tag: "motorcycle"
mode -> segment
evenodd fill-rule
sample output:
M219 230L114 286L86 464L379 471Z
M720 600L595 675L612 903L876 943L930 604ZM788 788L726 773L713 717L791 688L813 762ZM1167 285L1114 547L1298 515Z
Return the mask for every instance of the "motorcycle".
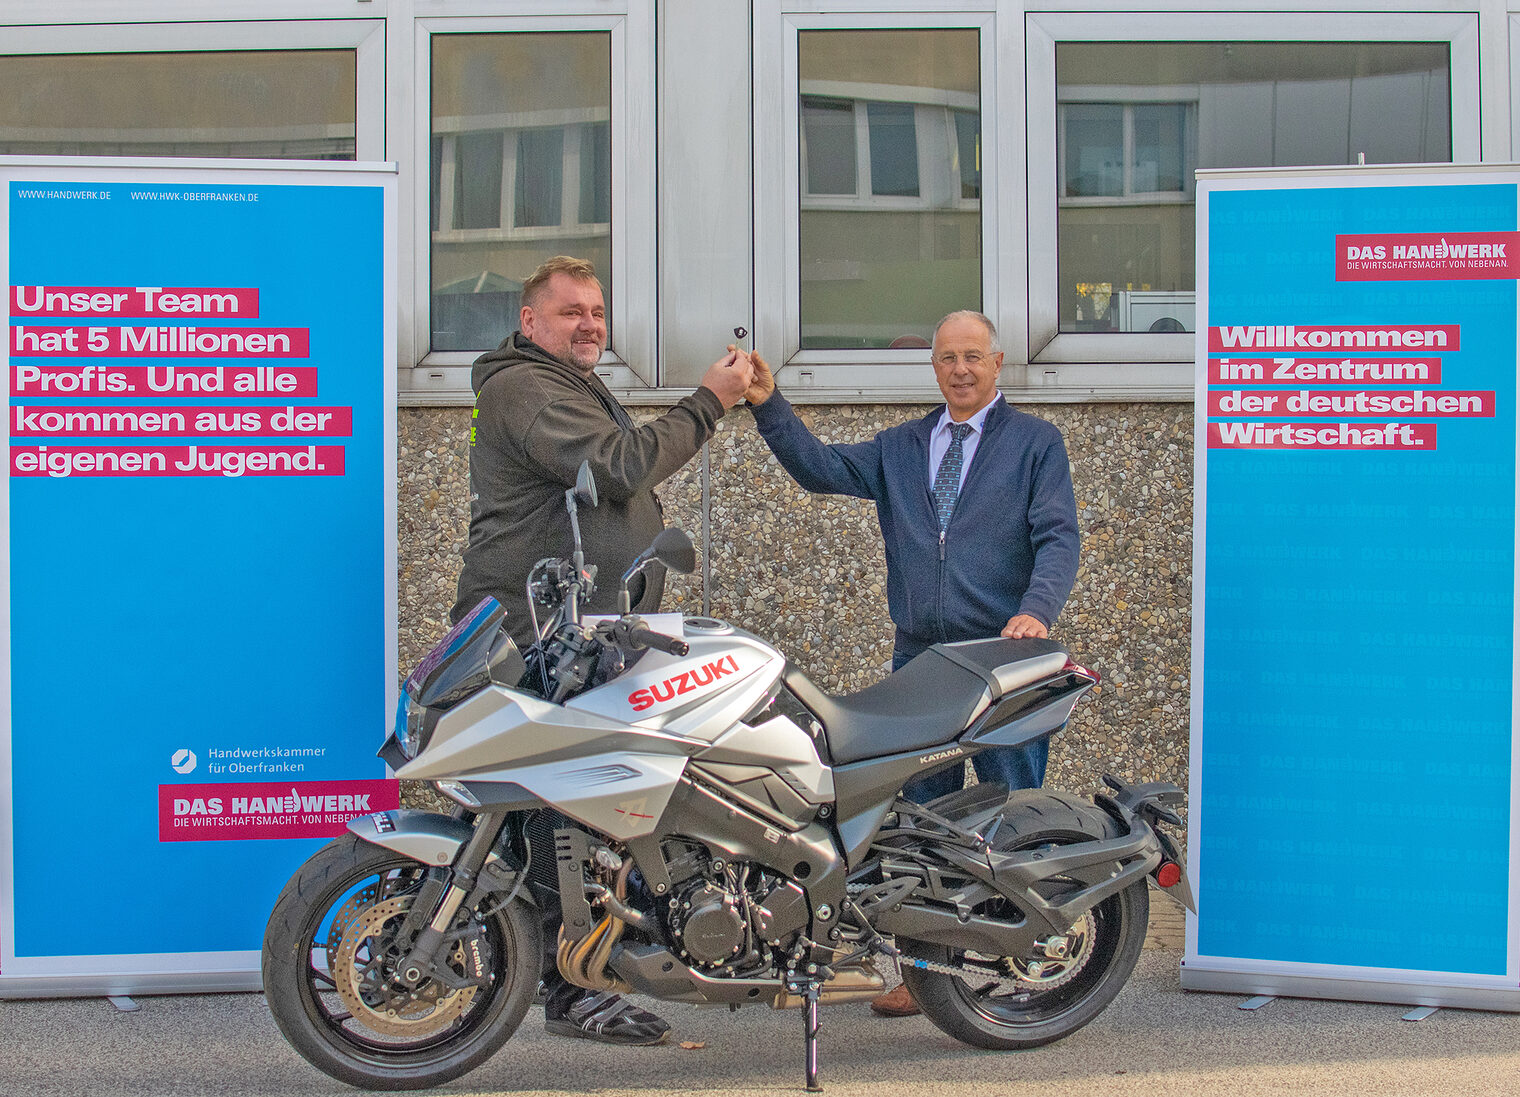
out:
M1148 881L1194 909L1182 855L1164 826L1178 827L1183 791L1169 783L1126 784L1111 776L1090 802L1064 793L978 784L921 806L898 795L909 778L1056 732L1098 678L1050 639L990 639L937 645L879 683L847 697L826 694L761 638L716 618L686 616L679 637L658 632L629 610L629 582L653 561L689 573L696 557L686 534L667 528L620 579L620 614L593 621L580 612L596 581L581 552L578 508L597 505L595 484L586 465L566 497L574 548L570 559L540 560L528 582L529 604L550 616L525 652L503 630L500 604L484 599L429 652L405 682L392 732L379 752L399 777L427 781L454 805L451 815L405 808L358 818L300 868L279 897L265 935L261 970L268 1004L285 1037L319 1070L358 1087L393 1090L438 1086L482 1064L514 1033L535 997L547 924L557 927L554 964L575 985L695 1004L801 1007L805 1087L818 1091L819 1006L874 997L886 989L877 957L893 959L927 1019L958 1040L983 1049L1028 1049L1068 1036L1103 1011L1134 969L1147 927Z

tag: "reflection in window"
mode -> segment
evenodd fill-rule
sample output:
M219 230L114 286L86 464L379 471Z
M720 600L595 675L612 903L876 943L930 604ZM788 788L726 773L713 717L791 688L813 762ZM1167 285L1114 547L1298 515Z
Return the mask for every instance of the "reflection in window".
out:
M579 222L587 224L608 224L611 220L611 154L610 125L606 123L593 123L581 127Z
M611 37L609 32L544 33L435 35L432 40L432 350L478 350L492 347L518 326L521 284L542 260L561 253L591 260L611 301Z
M801 346L808 349L886 347L905 336L927 338L942 315L959 308L981 309L981 170L979 38L976 30L799 31L800 279Z
M1127 158L1129 173L1126 194L1179 192L1189 187L1191 181L1187 171L1187 155L1186 132L1191 113L1191 104L1137 104L1127 108L1132 152Z
M915 125L915 108L910 104L870 102L866 103L871 157L871 194L916 197L919 193L917 136Z
M804 96L802 100L803 143L808 153L806 160L806 193L813 195L853 195L857 192L856 167L855 107L850 101Z
M1193 104L1103 104L1073 103L1060 106L1063 159L1062 195L1067 198L1116 197L1162 192L1179 193L1191 186L1187 142Z
M564 171L565 134L563 128L523 130L517 137L515 204L512 225L516 227L558 226L561 221L562 195Z
M1448 162L1451 156L1449 49L1445 43L1125 43L1058 43L1057 48L1058 239L1060 331L1190 331L1194 329L1194 169L1351 164L1363 155L1368 163Z
M1123 106L1115 104L1070 104L1061 109L1064 135L1064 163L1065 175L1063 193L1067 196L1116 196L1123 193Z
M956 131L956 154L961 187L960 197L964 199L979 199L981 195L981 171L979 117L979 112L964 110L951 111Z
M184 52L0 56L0 154L150 156L354 160L356 113L356 63L354 50Z
M502 134L489 132L459 135L454 146L454 226L460 228L493 228L501 225Z

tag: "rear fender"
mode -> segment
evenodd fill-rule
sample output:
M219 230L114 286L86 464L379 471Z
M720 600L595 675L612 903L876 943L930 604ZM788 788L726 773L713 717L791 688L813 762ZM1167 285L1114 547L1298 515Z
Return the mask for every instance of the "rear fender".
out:
M1188 867L1180 849L1170 835L1158 828L1156 832L1166 857L1177 864L1181 872L1178 882L1170 888L1159 888L1163 893L1173 896L1190 912L1197 914L1196 900L1191 887L1188 872Z
M1147 822L1131 815L1125 820L1126 833L1110 838L1097 837L1052 848L1003 852L989 848L1008 794L1000 784L975 785L941 800L912 822L919 841L933 848L930 860L951 864L979 883L956 894L937 895L939 901L953 903L955 911L915 908L882 884L862 894L858 901L880 931L931 941L954 941L957 917L964 927L974 908L993 894L1002 895L1027 914L1022 924L1001 928L994 921L974 927L984 940L1006 947L1054 933L1065 933L1091 907L1144 879L1163 859L1157 832ZM909 853L903 875L909 875L920 858ZM928 879L931 892L938 887L932 875Z
M1147 826L1154 832L1164 858L1175 863L1181 871L1178 883L1163 889L1158 882L1158 889L1180 902L1188 910L1197 914L1196 899L1191 888L1187 864L1177 843L1162 827L1167 826L1182 827L1182 819L1172 807L1186 804L1186 794L1171 782L1151 782L1131 785L1110 774L1105 774L1102 779L1112 793L1095 795L1094 801L1126 826Z
M987 857L992 866L992 883L1001 893L1025 909L1031 921L1040 922L1057 932L1065 933L1088 909L1143 879L1162 859L1154 831L1141 823L1127 836L1063 845L1050 850L1032 850L1009 853L988 852ZM1063 889L1054 900L1046 900L1033 885L1058 878L1076 882L1076 889Z

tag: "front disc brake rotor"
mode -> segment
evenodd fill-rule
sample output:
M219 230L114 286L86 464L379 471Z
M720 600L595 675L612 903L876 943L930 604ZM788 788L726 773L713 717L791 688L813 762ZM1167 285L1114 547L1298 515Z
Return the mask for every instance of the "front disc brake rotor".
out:
M379 893L379 884L371 883L353 894L340 910L333 916L325 948L329 971L336 970L338 950L344 936L361 912L373 904Z
M1021 958L1008 957L1005 962L1022 990L1048 991L1063 985L1075 977L1085 966L1091 957L1096 928L1091 911L1087 911L1064 935L1054 935L1037 943L1035 955Z
M478 988L447 989L431 979L414 989L392 985L397 948L393 934L412 905L413 896L403 894L351 915L336 949L332 969L338 995L357 1022L380 1034L414 1039L426 1037L451 1025L471 1003ZM456 944L450 958L455 967L463 971L466 959L462 945Z

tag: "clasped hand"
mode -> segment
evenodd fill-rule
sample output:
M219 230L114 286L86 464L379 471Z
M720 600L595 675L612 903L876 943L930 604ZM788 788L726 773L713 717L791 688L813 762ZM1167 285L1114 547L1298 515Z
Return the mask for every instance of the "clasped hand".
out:
M725 408L733 407L741 398L752 404L762 404L775 390L775 381L769 365L758 352L746 352L731 343L724 357L712 365L704 376L701 383L717 395Z
M749 355L730 344L724 357L711 365L702 378L701 385L711 390L719 399L725 409L732 407L745 397L753 382L754 368Z

